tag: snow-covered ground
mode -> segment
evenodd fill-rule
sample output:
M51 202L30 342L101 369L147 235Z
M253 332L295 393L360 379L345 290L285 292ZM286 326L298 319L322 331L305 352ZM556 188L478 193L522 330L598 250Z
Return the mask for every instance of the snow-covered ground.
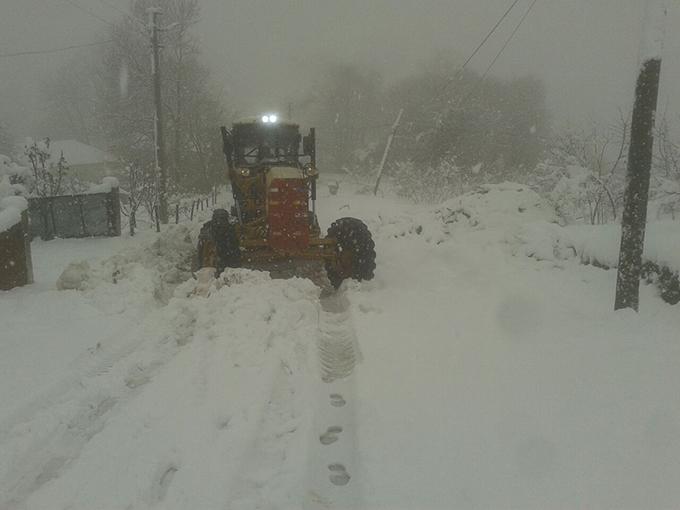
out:
M615 272L582 265L536 194L514 184L499 185L437 206L412 206L390 196L360 195L346 182L334 197L321 185L318 213L323 226L342 215L363 218L375 236L378 259L374 281L348 284L335 296L302 279L272 280L265 273L231 270L203 297L185 266L196 235L196 225L175 226L158 235L149 232L135 238L38 242L33 245L36 284L0 294L0 403L0 509L86 509L425 508L674 508L680 504L680 354L678 309L661 301L654 286L643 286L641 312L612 312ZM88 263L71 266L68 290L56 291L56 282L64 268L77 259Z

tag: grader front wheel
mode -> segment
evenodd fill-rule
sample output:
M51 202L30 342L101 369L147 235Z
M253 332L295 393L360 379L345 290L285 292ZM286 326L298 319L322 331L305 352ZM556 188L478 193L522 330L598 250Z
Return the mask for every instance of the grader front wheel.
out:
M337 239L337 256L334 261L326 263L326 270L328 278L333 287L338 288L345 279L351 278L359 281L366 280L371 280L374 276L376 252L375 247L371 234L367 227L362 221L355 218L342 218L335 221L328 230L327 237Z
M230 224L228 212L223 209L216 209L213 214L212 219L204 224L200 231L195 263L194 265L196 270L207 267L213 267L216 271L216 276L220 274L226 267L240 267L240 252L238 244L238 239L233 225Z

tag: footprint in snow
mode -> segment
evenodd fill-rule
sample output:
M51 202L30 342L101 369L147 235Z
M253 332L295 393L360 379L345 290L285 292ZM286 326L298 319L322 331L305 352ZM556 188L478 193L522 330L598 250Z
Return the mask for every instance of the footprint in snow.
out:
M349 474L348 474L344 465L339 463L329 464L328 469L332 472L329 476L330 482L337 486L343 486L348 484L351 478Z
M339 439L338 435L344 430L341 426L330 426L325 433L320 436L320 442L324 445L329 445L335 442Z
M346 402L342 395L334 393L330 395L331 402L330 402L332 406L336 407L340 407L345 406Z
M165 497L171 483L173 479L179 468L172 463L163 470L158 482L156 489L156 497L158 501L162 501Z

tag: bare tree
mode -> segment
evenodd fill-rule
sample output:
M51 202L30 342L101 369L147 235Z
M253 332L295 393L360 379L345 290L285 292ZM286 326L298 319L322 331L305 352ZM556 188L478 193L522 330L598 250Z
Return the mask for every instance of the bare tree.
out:
M672 219L676 219L676 212L680 210L680 146L673 137L670 122L665 114L657 123L655 131L655 150L653 160L652 183L652 196L658 203L658 215L669 214Z
M625 168L629 138L630 122L628 116L621 111L617 122L606 128L595 125L589 130L564 132L556 136L551 144L549 162L546 167L554 171L556 167L561 170L552 176L558 179L552 183L553 199L558 203L563 201L570 202L572 207L580 210L580 218L591 224L601 224L616 220L619 216L624 180L623 172ZM558 208L565 209L570 205L560 203Z
M221 165L221 160L212 156L214 140L219 140L219 126L224 123L225 112L219 96L211 89L209 69L200 62L198 41L192 36L192 28L199 19L200 13L198 0L167 0L162 3L163 14L160 18L163 26L161 64L163 71L162 94L165 131L170 133L167 155L170 163L169 186L173 193L183 188L210 189ZM146 28L147 8L158 4L157 0L133 0L130 15L121 18L111 29L110 38L113 42L97 52L99 62L93 74L96 124L102 127L103 144L127 166L134 168L147 168L152 165L154 156L154 109L151 85L150 54L148 35Z
M127 202L123 205L121 212L128 217L130 235L134 236L137 225L137 213L140 207L144 207L153 223L155 212L155 206L157 203L157 189L153 172L153 167L144 168L134 164L129 164L127 168L128 176Z
M29 186L29 192L41 197L48 197L61 195L63 190L62 187L63 181L69 167L62 151L55 162L50 151L50 139L46 137L43 141L39 142L34 141L25 147L24 154L31 167L33 179Z

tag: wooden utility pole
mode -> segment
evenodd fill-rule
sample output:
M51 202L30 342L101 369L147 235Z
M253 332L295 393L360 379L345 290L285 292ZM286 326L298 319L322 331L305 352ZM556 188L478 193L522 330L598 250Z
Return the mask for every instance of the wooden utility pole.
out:
M395 121L393 125L379 166L376 180L374 190L374 196L377 195L378 190L384 167L392 142L398 127L403 113L403 107L399 112Z
M149 8L148 10L151 33L152 59L152 73L154 94L155 112L154 127L155 149L155 159L158 182L158 200L159 204L158 211L160 222L164 224L168 224L167 179L167 170L165 156L165 150L163 133L162 112L161 85L160 60L159 54L160 48L159 42L157 17L163 12L157 8Z
M615 309L631 308L637 311L639 307L639 289L642 266L642 257L644 242L654 137L653 132L657 105L666 12L665 0L647 0L645 22L643 30L639 76L637 82L631 129L631 137L622 223L622 231L616 288Z

